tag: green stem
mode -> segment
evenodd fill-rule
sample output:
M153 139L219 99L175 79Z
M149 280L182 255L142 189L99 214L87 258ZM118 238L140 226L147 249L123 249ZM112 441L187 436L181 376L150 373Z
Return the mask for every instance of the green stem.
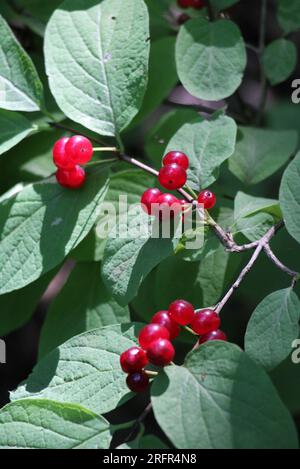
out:
M192 329L187 326L184 326L184 329L190 333L195 336L199 335L195 333Z
M196 198L198 197L194 190L190 187L188 183L187 184L186 182L185 187L194 198L194 199L198 199Z
M118 152L118 149L115 147L95 147L93 148L94 152Z

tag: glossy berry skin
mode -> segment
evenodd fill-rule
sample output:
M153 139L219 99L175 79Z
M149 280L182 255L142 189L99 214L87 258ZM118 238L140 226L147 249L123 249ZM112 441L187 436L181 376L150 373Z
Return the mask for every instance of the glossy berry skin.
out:
M132 347L121 354L120 359L120 363L122 370L126 373L134 373L143 369L148 363L147 355L145 351L137 347Z
M183 153L179 151L171 151L164 156L163 160L163 164L164 166L172 164L176 164L180 166L184 169L187 170L189 166L189 160L187 156Z
M210 209L214 207L216 203L216 198L215 194L210 191L206 190L200 193L198 197L198 202L199 204L203 204L205 209Z
M66 145L69 140L69 138L67 137L63 137L56 142L53 148L53 161L55 165L59 168L64 169L72 169L75 165L73 161L68 155L65 149Z
M227 341L227 337L225 333L224 332L220 330L216 330L209 333L200 337L199 342L199 344L202 344L209 341L219 340L222 341Z
M69 170L58 169L56 173L56 178L59 184L64 187L71 189L77 189L81 187L84 183L86 177L84 169L77 165L76 166Z
M147 350L147 355L149 360L153 365L160 366L165 366L169 364L173 359L175 355L175 350L172 344L169 340L165 339L157 339L151 343Z
M158 206L156 208L153 213L161 220L165 220L171 218L172 218L180 213L182 209L182 207L179 201L174 195L165 193L163 193L158 197L157 202Z
M193 321L191 323L191 327L194 332L199 335L204 335L209 333L218 329L221 323L219 315L214 311L210 309L205 309L195 314Z
M140 331L138 338L139 343L141 347L145 350L146 350L153 341L161 338L170 340L170 334L167 328L158 324L152 323L147 325Z
M67 153L71 160L73 160L74 164L79 164L83 165L89 162L93 155L93 147L89 139L83 136L77 135L71 137L67 143L65 148Z
M191 7L195 9L200 9L204 8L205 4L203 0L191 0Z
M160 311L159 311L152 317L151 322L152 323L158 324L165 327L169 332L170 336L170 340L174 339L178 336L180 332L180 328L178 324L173 321L170 317L168 311L162 311L164 310Z
M177 0L177 3L180 8L184 9L192 6L192 4L193 0Z
M146 391L149 385L149 378L145 372L144 371L140 371L128 375L126 381L127 387L133 392L138 393Z
M154 210L153 209L152 204L157 203L157 201L158 197L162 194L160 190L156 188L150 188L144 192L141 199L141 202L143 210L150 215L153 214Z
M162 167L159 173L158 178L161 185L165 188L169 190L175 190L180 188L184 186L187 180L187 173L182 167L177 164L170 164Z
M169 314L172 320L179 324L184 326L189 324L193 321L195 314L194 308L192 304L184 300L179 299L173 302L169 307Z

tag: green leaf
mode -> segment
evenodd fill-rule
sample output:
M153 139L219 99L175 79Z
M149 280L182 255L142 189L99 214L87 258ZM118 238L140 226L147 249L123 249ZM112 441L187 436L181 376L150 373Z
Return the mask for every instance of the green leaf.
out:
M111 297L107 291L101 279L100 273L101 267L99 263L88 262L76 265L64 287L51 305L42 329L39 350L39 355L43 356L56 347L60 345L70 338L83 332L109 325L129 322L129 312L128 308L120 307Z
M111 411L132 397L125 383L126 377L121 369L119 361L121 352L137 344L135 338L141 326L132 323L128 325L117 325L109 326L84 333L71 339L42 358L26 381L16 390L11 392L10 396L12 401L24 398L44 398L64 402L71 402L82 405L99 415Z
M149 66L149 74L147 90L140 111L134 120L133 124L139 121L156 109L163 100L167 98L174 86L177 84L178 80L175 61L175 38L170 36L152 42L150 51Z
M235 198L234 205L234 219L235 221L241 218L248 217L255 214L259 212L265 212L273 215L278 218L282 217L281 216L281 212L278 200L256 197L250 195L242 192L238 192Z
M300 5L298 0L277 0L278 5L278 9L277 14L279 23L282 29L287 33L299 30L300 28Z
M193 122L200 116L196 111L189 109L181 109L172 111L164 115L150 131L146 138L146 142L145 149L147 154L151 161L158 170L161 166L161 161L168 143L174 135L184 124Z
M6 405L0 412L0 449L108 449L110 444L111 438L109 423L104 418L93 413L81 406L67 403L63 404L48 400L34 400L26 399Z
M266 179L273 174L285 164L296 149L297 143L297 134L293 131L283 131L245 127L239 128L235 152L231 157L229 161L229 168L231 172L245 184L256 184Z
M292 41L282 38L274 41L266 47L263 56L263 65L265 73L268 79L272 85L276 85L286 80L293 72L296 66L297 62L297 48Z
M189 353L183 367L175 366L167 367L154 381L151 391L154 413L157 421L168 437L178 449L198 449L298 448L297 434L293 422L266 373L254 363L236 346L229 343L216 342L203 345L193 352Z
M241 218L236 221L235 225L236 229L234 234L242 233L250 242L255 241L259 239L266 234L269 229L275 225L278 220L272 215L264 212L260 212L253 215L245 218Z
M43 87L32 61L16 39L14 35L4 19L0 15L0 107L9 110L14 110L30 112L37 111L41 108L43 99Z
M49 78L50 88L60 108L69 118L102 135L118 135L130 122L137 113L141 105L146 86L149 49L149 39L148 13L143 0L105 0L100 3L93 0L66 0L54 13L47 26L45 37L45 52L46 68Z
M216 101L227 97L233 94L240 85L243 77L243 73L246 65L246 54L244 42L239 29L234 23L228 20L221 20L213 22L209 22L204 19L197 18L189 21L181 27L178 35L176 47L176 59L178 75L183 85L192 95L202 99Z
M292 289L288 288L273 293L267 296L256 308L248 324L245 339L245 349L248 355L257 363L267 369L273 369L283 361L291 352L293 340L297 339L299 335L300 303L298 298Z
M0 126L1 130L0 139L0 155L6 152L16 145L32 133L38 128L20 114L4 110L0 110Z
M176 149L184 152L189 156L190 164L188 172L188 181L191 187L196 190L207 187L217 179L216 172L221 164L233 154L235 146L236 132L236 125L233 119L223 115L217 115L215 118L209 121L202 119L183 125L173 137L167 147L166 152Z
M294 160L290 163L285 172L282 179L280 189L280 205L282 210L286 228L291 236L293 236L300 244L300 194L299 190L300 172L300 152L298 152Z
M102 168L88 175L85 186L79 190L75 191L65 189L58 185L54 177L26 187L14 197L0 203L0 295L24 287L59 264L65 257L89 232L96 220L98 204L103 200L107 190L107 171Z
M149 272L164 259L171 255L174 249L172 238L157 238L151 236L151 230L148 229L149 218L147 214L143 213L140 206L135 215L128 215L128 220L125 225L121 225L121 229L129 229L133 226L137 230L135 234L125 233L118 232L116 237L110 237L107 242L104 254L102 273L103 279L107 287L119 304L126 305L134 298L140 285Z
M41 297L52 279L58 271L54 270L43 276L33 283L19 290L9 293L0 296L0 336L4 336L15 330L25 324L30 319L36 308Z

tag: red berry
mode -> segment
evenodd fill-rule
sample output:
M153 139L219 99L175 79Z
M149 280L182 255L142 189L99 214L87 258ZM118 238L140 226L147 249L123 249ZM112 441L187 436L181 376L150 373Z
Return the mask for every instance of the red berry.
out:
M89 139L83 136L75 135L69 139L66 145L66 152L70 158L76 164L85 164L90 161L93 155L93 147Z
M214 207L216 203L216 198L215 194L210 191L206 190L200 193L198 197L198 203L203 204L205 209L210 209Z
M220 340L221 341L227 341L227 337L225 333L220 330L216 330L202 336L199 340L199 344L202 344L208 341Z
M64 137L60 139L54 144L53 151L53 159L54 163L58 168L65 169L72 169L75 165L74 163L67 154L65 149L66 145L69 140L69 138L68 137Z
M151 323L155 323L165 327L169 331L170 335L170 340L174 339L178 336L180 332L180 328L178 324L173 321L170 317L168 311L159 311L151 318Z
M187 156L183 153L179 151L171 151L164 156L163 160L163 164L164 166L174 164L180 165L183 169L187 170L189 166L189 160Z
M174 347L170 341L166 339L157 339L151 343L147 350L147 355L149 360L153 365L160 366L165 366L169 364L173 360L175 353Z
M191 323L193 321L195 314L194 308L191 303L188 302L184 300L176 300L170 305L169 310L169 314L172 320L181 325L187 325Z
M175 196L171 194L163 193L158 198L156 203L158 204L158 205L154 211L154 214L160 218L158 219L165 220L171 218L172 218L180 213L182 209L181 205L177 198Z
M152 323L147 325L140 331L138 339L141 347L146 350L153 341L159 339L159 338L170 339L170 334L167 328L158 324L157 324Z
M209 309L205 309L195 314L193 321L191 323L191 327L194 332L199 335L204 335L213 331L215 331L219 328L221 321L219 315L213 310Z
M122 368L125 373L133 373L142 370L148 363L147 356L145 351L137 347L132 347L126 351L121 354L120 359L120 363Z
M76 166L69 170L58 169L56 173L56 178L59 184L64 187L72 189L76 189L80 187L84 184L86 175L84 169L77 165Z
M189 7L192 6L192 1L194 0L177 0L178 6L184 9Z
M137 393L146 391L147 388L149 384L149 378L145 372L144 371L140 371L132 374L127 375L126 383L129 389L133 392Z
M177 164L168 164L170 165L163 166L159 172L158 178L161 185L165 188L171 190L175 190L181 188L185 184L187 180L187 176L186 172L182 167Z
M204 8L205 4L203 0L191 0L191 2L190 2L192 7L196 9L200 9Z
M161 191L159 189L155 188L150 188L143 193L141 200L142 207L145 212L149 214L153 214L152 204L157 203L157 198L161 195Z

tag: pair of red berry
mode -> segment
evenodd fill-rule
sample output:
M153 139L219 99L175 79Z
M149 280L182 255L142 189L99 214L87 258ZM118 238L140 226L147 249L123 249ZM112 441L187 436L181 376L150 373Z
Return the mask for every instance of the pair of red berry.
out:
M205 4L204 0L177 0L178 6L184 9L187 8L202 9L205 5Z
M190 324L194 332L202 336L199 340L200 344L212 340L227 340L225 334L218 329L221 320L215 311L207 309L196 313L192 304L184 300L175 300L169 307L169 311L159 311L152 317L151 322L141 330L138 339L140 347L133 347L121 354L120 361L121 366L124 372L128 374L126 382L129 389L134 392L142 392L146 390L149 384L149 377L144 369L148 363L158 366L165 366L171 363L175 355L175 350L171 342L180 334L180 326L185 326Z
M182 188L185 184L187 180L187 174L186 172L189 166L189 160L187 156L183 153L179 151L171 151L164 156L163 161L163 166L159 172L158 179L161 185L166 189L170 190L174 190Z
M146 190L143 194L141 198L141 202L143 210L150 215L154 215L163 220L178 215L182 211L183 211L188 202L183 199L179 201L174 195L167 193L162 193L159 189L155 188L151 188Z
M58 169L56 173L56 178L59 184L65 187L75 189L81 187L85 181L85 170L79 165L83 165L87 163L92 159L93 153L93 147L89 139L83 136L77 135L70 138L64 137L56 142L53 148L53 160Z

